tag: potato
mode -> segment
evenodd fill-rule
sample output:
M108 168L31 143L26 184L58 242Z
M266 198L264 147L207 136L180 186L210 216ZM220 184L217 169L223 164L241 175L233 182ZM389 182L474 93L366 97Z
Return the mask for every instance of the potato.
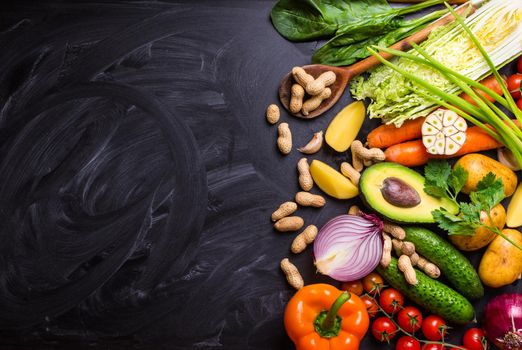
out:
M366 112L364 102L358 101L350 104L339 112L330 123L326 131L325 136L326 143L335 150L339 152L343 152L347 150L358 134L365 119Z
M473 236L463 235L449 235L449 240L459 249L465 251L474 251L482 248L489 244L497 235L490 230L484 227L480 227L475 230L475 234ZM491 209L490 213L494 226L500 229L504 227L506 219L506 211L502 204L498 204ZM480 216L481 222L487 225L492 225L485 211L482 211Z
M517 189L510 202L507 209L506 221L506 225L511 228L519 227L522 226L522 183L518 185Z
M476 190L478 182L480 182L484 176L491 172L498 178L502 179L506 198L512 195L516 189L518 180L516 174L510 169L499 162L491 158L481 154L468 154L459 159L456 163L455 167L460 165L462 167L468 172L468 178L462 190L465 193L469 193Z
M310 172L314 181L321 190L332 197L340 199L349 199L355 197L359 194L358 187L353 184L349 179L328 165L318 160L313 160L310 166Z
M518 276L522 273L522 251L500 236L497 236L492 242L484 254L480 263L478 271L482 281L486 286L496 288L502 287L510 284L517 280ZM513 229L505 229L501 232L518 246L522 246L522 233Z

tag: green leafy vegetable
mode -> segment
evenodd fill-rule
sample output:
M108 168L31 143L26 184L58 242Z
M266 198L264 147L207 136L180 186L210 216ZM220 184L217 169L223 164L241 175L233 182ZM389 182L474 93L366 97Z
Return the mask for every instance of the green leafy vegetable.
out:
M440 10L429 14L423 17L411 20L405 20L401 18L396 18L395 15L389 15L388 18L383 17L382 21L379 26L375 26L375 20L367 19L341 26L334 37L313 54L312 62L337 66L346 66L371 55L367 48L372 45L385 46L390 46L395 43L419 30L424 25L431 22L447 12L446 10Z
M462 167L458 166L452 171L451 167L446 161L438 160L430 160L424 169L426 181L425 184L424 191L428 194L438 198L446 197L457 203L457 196L467 180L468 174Z
M313 55L313 62L334 65L347 65L371 55L366 47L370 45L381 45L388 46L408 36L430 22L445 14L447 10L437 11L418 19L404 20L402 16L443 2L443 0L430 0L410 6L391 8L386 0L281 0L272 8L271 17L274 26L282 36L293 41L301 41L335 37Z
M296 41L310 40L328 37L334 35L338 28L344 24L360 22L362 18L369 18L378 14L388 13L392 10L386 0L280 0L273 8L271 12L271 18L274 26L280 34L289 40Z

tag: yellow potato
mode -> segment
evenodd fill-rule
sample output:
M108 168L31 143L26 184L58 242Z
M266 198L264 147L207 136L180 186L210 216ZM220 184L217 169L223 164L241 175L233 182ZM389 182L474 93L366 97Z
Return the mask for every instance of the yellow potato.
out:
M486 175L491 171L498 178L502 179L506 197L511 196L514 192L518 182L516 174L510 169L499 162L491 158L481 154L468 154L459 159L454 166L462 166L468 173L468 178L462 190L465 193L469 193L476 190L477 185L482 179Z
M342 199L349 199L355 197L359 194L358 188L347 178L330 166L318 160L313 160L310 166L310 172L315 183L323 191L327 194L335 198Z
M343 152L347 150L355 139L364 121L366 113L364 102L358 101L350 104L340 111L329 124L325 134L325 140L328 145L338 152Z
M486 286L496 288L502 287L510 284L517 280L518 276L522 273L522 251L500 236L497 236L492 242L484 254L480 263L478 271L482 281ZM505 229L501 232L520 247L522 246L522 233L516 230L510 229Z
M517 188L508 206L506 220L506 225L511 228L519 227L522 226L522 182Z
M473 236L463 235L449 235L449 240L459 249L465 251L472 251L480 249L489 244L497 235L490 230L484 227L480 227L475 230L475 234ZM494 226L500 229L504 227L506 219L506 212L502 204L498 204L491 209L490 213ZM481 214L481 222L487 225L492 225L486 212L482 211Z

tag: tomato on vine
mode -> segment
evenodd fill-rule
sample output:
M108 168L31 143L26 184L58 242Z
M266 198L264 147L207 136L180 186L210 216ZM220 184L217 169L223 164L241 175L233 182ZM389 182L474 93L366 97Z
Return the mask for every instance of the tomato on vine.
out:
M341 290L347 291L358 296L362 295L363 291L363 285L360 279L355 281L347 282L343 282L341 286Z
M425 338L431 341L438 341L442 339L446 332L447 327L445 321L441 317L434 315L430 315L423 320L422 327L422 333L424 334Z
M370 317L372 318L375 317L379 310L377 303L373 298L367 295L363 295L362 294L361 299L365 305L366 308Z
M397 318L399 326L409 333L413 333L417 331L421 328L423 320L422 314L418 308L411 306L405 306L399 313Z
M383 289L384 285L384 281L382 277L378 274L374 272L371 273L362 279L364 280L362 281L364 290L371 295L375 296L376 295Z
M383 342L387 342L394 338L397 332L397 328L395 324L387 317L378 317L373 323L371 327L371 331L374 338L378 341Z
M392 288L389 288L382 290L379 299L379 304L384 311L389 314L392 314L400 310L404 304L404 298L402 294L397 290Z
M402 337L398 339L395 349L398 350L421 350L420 342L412 337L410 336L402 336Z
M487 349L487 342L483 330L479 328L471 328L466 331L463 338L463 344L466 349L471 350L482 350Z

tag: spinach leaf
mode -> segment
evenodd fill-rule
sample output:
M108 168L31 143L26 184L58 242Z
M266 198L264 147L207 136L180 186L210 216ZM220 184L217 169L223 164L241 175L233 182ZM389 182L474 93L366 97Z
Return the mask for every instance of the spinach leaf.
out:
M386 0L281 0L272 8L271 17L274 26L280 34L289 40L298 41L309 40L333 36L340 26L354 22L358 22L362 18L368 18L378 14L386 13L392 11Z
M359 60L371 56L366 47L375 45L387 47L412 34L428 23L438 18L446 12L446 10L441 10L429 14L423 17L411 20L405 20L401 18L397 18L392 14L382 15L378 17L378 21L374 19L363 19L340 27L337 32L336 36L315 52L312 58L312 62L338 66L342 66L349 65Z

